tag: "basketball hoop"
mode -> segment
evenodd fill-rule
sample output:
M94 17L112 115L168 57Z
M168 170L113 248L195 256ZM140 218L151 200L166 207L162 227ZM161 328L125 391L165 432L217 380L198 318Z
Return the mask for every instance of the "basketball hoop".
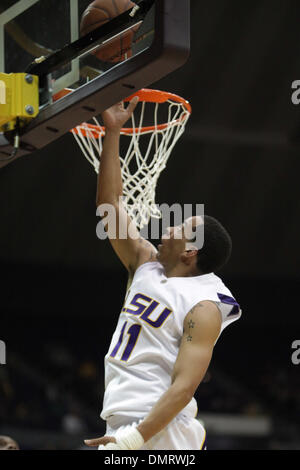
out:
M139 230L148 224L151 217L160 218L161 214L155 203L155 195L157 183L161 173L165 169L167 162L174 147L185 130L186 124L191 114L191 105L184 99L171 93L147 89L142 89L124 101L129 101L135 96L139 97L140 103L132 117L132 126L121 130L121 135L128 138L127 151L120 157L123 186L124 203L130 217L134 220ZM87 160L92 164L96 172L99 172L100 161L105 133L105 128L94 118L94 124L83 123L71 130L79 146ZM151 125L145 122L148 114L151 114ZM159 122L159 118L163 113L165 118L163 122ZM154 109L151 111L151 103ZM165 107L163 112L161 106Z

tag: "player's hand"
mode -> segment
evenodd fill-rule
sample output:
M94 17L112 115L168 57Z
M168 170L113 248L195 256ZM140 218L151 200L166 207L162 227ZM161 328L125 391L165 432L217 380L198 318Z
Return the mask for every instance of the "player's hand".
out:
M87 446L92 447L99 447L97 446L102 445L106 446L107 444L114 443L116 446L116 439L113 437L108 436L104 436L104 437L93 439L84 440L84 442Z
M128 106L125 109L124 102L120 102L108 109L102 113L103 122L106 129L115 130L120 130L124 125L130 118L136 107L139 101L139 97L134 97L130 102Z

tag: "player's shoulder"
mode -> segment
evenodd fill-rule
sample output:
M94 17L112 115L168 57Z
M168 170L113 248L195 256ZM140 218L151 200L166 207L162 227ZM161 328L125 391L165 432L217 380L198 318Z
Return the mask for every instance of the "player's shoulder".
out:
M219 316L219 309L215 301L209 300L201 300L194 305L188 313L187 318L195 318L196 316L200 318L211 318L212 315Z
M198 276L198 278L201 282L209 284L214 284L225 285L222 279L217 275L213 272L210 272L210 273Z
M210 273L203 276L199 276L199 280L201 284L201 288L199 290L199 295L201 291L201 298L199 298L199 301L204 300L210 300L214 302L223 310L229 310L231 315L241 313L241 309L240 306L231 290L227 287L222 279L214 273Z
M132 278L134 278L138 276L144 276L148 274L146 273L153 272L154 272L158 274L158 275L162 275L163 273L163 267L160 262L159 262L155 259L152 258L148 260L138 265L138 266L132 274Z
M199 298L199 301L207 299L217 301L219 300L218 293L230 295L230 292L223 282L222 279L213 273L206 274L190 278L188 278L184 283L189 291L190 295L193 300Z
M217 293L225 295L233 296L230 290L221 277L220 277L214 273L208 273L207 278L203 280L203 282L215 289L216 289Z
M185 318L184 323L184 329L185 333L187 330L190 332L192 328L198 339L205 339L205 341L210 338L214 343L220 333L222 325L222 316L220 315L220 311L218 307L214 302L205 300L196 304L188 313Z

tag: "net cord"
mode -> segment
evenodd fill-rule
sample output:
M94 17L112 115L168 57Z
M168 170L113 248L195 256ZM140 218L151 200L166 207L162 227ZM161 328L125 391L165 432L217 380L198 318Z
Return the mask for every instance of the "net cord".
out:
M148 224L151 217L160 218L161 212L155 203L156 189L159 178L166 166L173 149L185 130L190 114L182 103L168 100L164 103L155 103L154 110L154 130L148 130L143 127L147 102L143 101L140 107L140 114L138 120L134 113L131 118L132 130L130 135L123 129L120 134L130 139L126 153L120 158L123 186L123 200L129 216L134 219L139 230ZM83 154L87 160L94 168L97 174L101 165L99 159L103 149L103 139L105 131L96 118L93 118L95 125L92 129L85 123L78 126L72 132ZM167 124L163 129L159 123L160 106L168 106ZM141 139L149 139L143 155L140 145Z

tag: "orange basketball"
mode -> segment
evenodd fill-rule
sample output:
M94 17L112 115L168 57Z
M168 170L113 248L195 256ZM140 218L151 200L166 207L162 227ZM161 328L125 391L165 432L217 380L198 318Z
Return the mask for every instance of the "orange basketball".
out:
M133 8L136 5L130 0L94 0L87 8L83 14L81 20L80 29L81 37L111 20L112 19L128 10ZM119 62L127 57L132 57L132 49L131 51L133 37L139 26L136 26L122 34L102 48L94 53L101 61L110 62Z

